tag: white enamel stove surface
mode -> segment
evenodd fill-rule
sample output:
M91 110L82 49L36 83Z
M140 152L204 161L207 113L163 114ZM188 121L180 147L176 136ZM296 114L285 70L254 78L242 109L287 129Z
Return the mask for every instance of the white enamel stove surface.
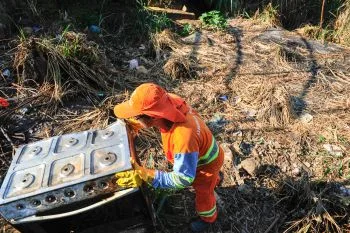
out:
M116 187L113 181L113 175L117 172L131 169L129 144L126 127L123 122L119 120L107 128L102 130L92 130L58 136L33 143L23 146L17 150L0 190L0 213L7 220L12 221L34 215L40 212L48 210L103 194L121 189L120 187Z

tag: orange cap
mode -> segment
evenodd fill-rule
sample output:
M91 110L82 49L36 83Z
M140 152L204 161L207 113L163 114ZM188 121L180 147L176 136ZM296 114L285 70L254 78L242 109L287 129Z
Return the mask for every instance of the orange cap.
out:
M188 108L184 100L172 94L166 92L164 89L157 85L152 83L145 83L136 88L132 94L129 100L115 106L114 111L115 115L119 118L130 118L135 116L144 114L149 116L163 118L167 119L173 122L181 122L185 121L185 115L188 110Z

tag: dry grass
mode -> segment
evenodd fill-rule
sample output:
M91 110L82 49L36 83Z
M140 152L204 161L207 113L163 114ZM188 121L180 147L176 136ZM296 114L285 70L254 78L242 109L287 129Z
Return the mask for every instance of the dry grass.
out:
M350 1L348 0L343 4L344 5L340 8L342 9L341 12L337 18L335 24L335 30L337 31L337 35L340 38L341 42L349 46L350 44Z

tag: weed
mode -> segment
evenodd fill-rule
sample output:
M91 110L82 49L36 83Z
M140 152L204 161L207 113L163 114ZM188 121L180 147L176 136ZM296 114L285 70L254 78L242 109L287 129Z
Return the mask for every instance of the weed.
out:
M147 9L146 4L141 1L138 1L138 15L137 13L138 18L137 23L136 21L137 26L141 31L144 34L156 33L161 31L167 28L171 27L171 21L167 16L165 13L158 14L154 13L151 12Z
M277 6L273 6L272 3L270 3L263 9L262 13L259 13L259 10L255 13L254 18L255 19L262 22L272 26L281 26L279 11Z
M318 143L322 143L326 142L326 139L323 135L319 135L318 138Z
M191 24L187 23L183 25L183 27L179 33L181 36L187 36L193 32L193 29Z
M221 12L217 11L211 11L209 12L203 13L199 18L201 22L202 22L204 26L219 29L224 29L228 27L227 19L226 18Z
M342 136L338 136L338 141L345 146L350 146L350 142L348 141L346 137Z

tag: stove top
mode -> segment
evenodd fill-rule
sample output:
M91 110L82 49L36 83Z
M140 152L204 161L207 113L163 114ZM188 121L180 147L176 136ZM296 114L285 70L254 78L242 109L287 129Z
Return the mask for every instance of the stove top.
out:
M58 136L22 146L17 150L0 190L0 213L7 219L17 219L26 217L63 205L94 197L103 193L114 192L123 188L116 187L113 177L114 173L131 169L130 156L130 151L128 139L127 129L124 122L119 120L105 129L99 130L91 130Z

